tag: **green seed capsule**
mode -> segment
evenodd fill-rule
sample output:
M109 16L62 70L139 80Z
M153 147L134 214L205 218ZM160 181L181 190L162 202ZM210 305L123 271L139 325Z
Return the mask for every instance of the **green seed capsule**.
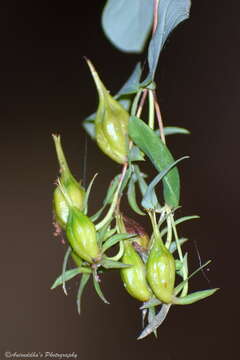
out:
M128 293L133 297L140 301L144 302L150 300L152 294L146 280L146 269L144 264L140 257L134 249L130 241L126 240L124 242L124 254L121 261L125 264L133 265L132 267L121 269L120 272L124 285Z
M69 207L59 187L57 187L54 192L53 197L53 204L55 216L57 221L62 228L65 229L67 221L69 214ZM66 181L64 185L66 189L66 191L74 206L80 210L83 210L83 205L85 193L85 190L77 183L76 185L75 181L69 181L69 182L66 186Z
M90 219L80 211L76 208L70 207L69 215L66 227L66 232L67 238L74 252L81 258L86 261L90 263L97 261L100 257L100 251L97 242L96 230L94 225Z
M96 140L98 145L104 153L115 161L121 164L127 161L128 147L128 126L129 114L109 93L101 81L98 75L91 62L87 60L89 66L97 88L99 99L99 103L97 111L95 120Z
M172 297L174 288L175 278L175 263L174 259L172 255L162 242L161 238L154 238L153 246L151 248L147 263L147 280L150 285L152 290L157 298L164 303L168 304L172 302Z
M65 190L73 205L80 210L83 210L84 199L85 195L85 190L77 181L72 175L70 171L63 152L61 144L60 136L53 135L53 137L59 162L61 175L61 182L65 189ZM53 197L53 206L56 220L63 229L65 229L69 213L69 207L62 192L58 185L54 192Z

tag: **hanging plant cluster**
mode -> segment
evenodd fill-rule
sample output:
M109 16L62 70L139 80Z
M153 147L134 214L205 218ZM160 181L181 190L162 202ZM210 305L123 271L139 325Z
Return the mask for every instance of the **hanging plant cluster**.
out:
M105 272L114 270L120 272L120 277L125 289L131 296L140 301L144 327L138 339L142 339L152 333L156 334L157 329L165 319L171 306L192 304L215 293L217 289L209 289L189 293L189 279L210 263L210 260L190 274L188 268L188 254L181 249L188 239L179 237L177 228L179 224L199 217L187 216L176 219L176 211L180 203L180 179L177 164L187 158L187 155L175 161L166 144L166 136L173 134L188 134L188 130L178 127L164 127L162 119L154 79L160 53L169 34L177 25L189 16L190 0L148 0L144 1L134 0L109 0L104 9L102 19L103 28L107 36L116 47L125 52L141 52L152 28L148 49L148 76L143 80L142 65L138 63L129 79L115 96L110 95L90 60L86 60L96 86L99 102L96 112L84 120L84 128L102 151L115 162L122 165L122 171L111 180L101 208L95 214L91 214L88 204L96 174L86 189L81 184L71 173L63 151L60 136L53 135L60 171L53 198L55 225L58 233L65 237L68 247L64 259L61 273L52 286L52 290L61 284L66 295L66 282L75 277L79 277L79 289L77 295L77 309L80 314L82 296L84 289L91 277L97 294L104 303L108 303L100 287ZM121 207L122 199L125 195L131 209L138 218L147 216L152 231L148 234L140 223L128 216L128 209ZM158 173L152 181L141 169L142 162L149 162ZM68 264L70 256L75 266L69 269ZM109 256L109 249L115 250L117 255ZM147 115L141 116L144 107L148 108Z

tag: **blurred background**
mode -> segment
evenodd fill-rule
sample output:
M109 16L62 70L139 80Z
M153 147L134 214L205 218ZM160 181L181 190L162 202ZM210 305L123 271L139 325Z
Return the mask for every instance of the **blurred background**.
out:
M91 59L108 89L114 94L130 74L139 56L120 53L108 41L101 30L100 17L105 1L35 2L13 1L0 4L1 52L0 62L1 80L0 132L1 180L1 297L0 358L4 359L4 352L31 352L76 353L81 360L139 359L186 360L237 358L237 343L239 308L238 258L239 242L239 169L240 41L239 18L240 5L235 1L193 1L190 19L179 26L170 37L163 51L156 78L160 103L165 124L185 127L191 131L191 135L180 135L169 137L168 144L176 159L186 154L192 157L180 165L182 185L181 195L182 215L198 214L202 218L182 225L179 229L181 235L192 239L185 248L189 253L192 271L199 265L196 243L203 262L212 258L207 274L208 282L201 273L190 282L192 291L216 286L222 288L216 295L193 305L173 308L158 332L159 336L157 340L152 336L140 341L135 340L141 329L139 304L125 292L117 272L107 273L102 284L104 292L110 301L110 305L104 305L89 286L84 295L82 316L77 316L75 299L78 283L74 280L68 284L69 296L65 296L60 288L51 291L50 286L60 273L65 249L60 240L53 237L52 216L52 201L53 183L59 173L51 133L60 133L67 158L75 176L82 178L84 158L87 154L87 183L95 173L99 173L90 205L91 214L98 209L111 179L121 168L107 158L85 134L81 126L82 120L96 109L98 97L83 56Z

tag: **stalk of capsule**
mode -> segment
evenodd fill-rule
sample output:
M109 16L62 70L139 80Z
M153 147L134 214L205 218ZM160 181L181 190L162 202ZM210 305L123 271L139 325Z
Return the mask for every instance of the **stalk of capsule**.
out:
M121 164L125 163L127 161L128 149L128 124L129 116L128 112L124 109L122 105L117 102L109 93L101 81L96 71L91 62L88 59L87 62L96 85L99 98L99 103L96 115L95 122L95 126L96 140L98 145L104 153L115 161Z

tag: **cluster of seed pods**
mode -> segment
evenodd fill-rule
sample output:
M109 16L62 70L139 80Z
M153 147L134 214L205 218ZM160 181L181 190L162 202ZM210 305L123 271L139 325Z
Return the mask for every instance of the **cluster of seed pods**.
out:
M66 282L76 276L81 277L77 297L77 303L79 314L83 290L91 276L96 292L104 302L108 303L99 286L105 271L114 269L120 273L120 277L126 291L133 297L142 303L141 310L146 325L138 338L143 338L152 333L156 334L156 329L164 321L171 305L188 305L211 295L218 289L209 289L188 294L188 284L190 277L203 268L209 261L190 275L188 270L187 253L183 254L182 246L187 240L178 237L177 226L181 222L195 218L196 216L185 217L175 220L174 215L179 203L179 177L176 165L171 154L152 125L152 115L150 124L139 119L143 103L139 99L145 95L147 90L141 90L132 101L131 114L107 91L91 62L87 60L92 75L95 82L99 98L98 108L93 117L94 137L99 148L114 161L123 166L122 172L111 181L102 206L96 214L89 215L89 199L94 178L86 189L72 175L65 157L59 135L53 135L60 171L60 175L53 196L54 221L68 245L62 268L62 273L53 284L52 288L62 285L66 293ZM122 209L121 200L126 194L130 208L138 216L148 216L150 230L148 234L139 222L127 216L128 208ZM158 171L157 177L148 185L145 174L140 170L139 162L148 159ZM161 180L163 184L163 194L158 194L156 186ZM69 255L75 263L75 268L67 269ZM136 196L136 184L142 199L140 206ZM110 257L108 253L111 248L117 251L116 255ZM160 205L159 197L163 197L164 204Z

